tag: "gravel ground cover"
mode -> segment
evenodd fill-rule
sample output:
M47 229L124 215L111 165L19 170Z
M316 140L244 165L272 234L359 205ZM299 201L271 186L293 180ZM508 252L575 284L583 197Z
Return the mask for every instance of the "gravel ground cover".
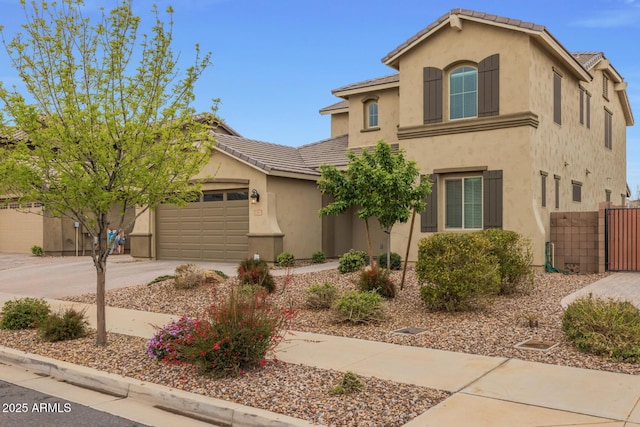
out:
M634 374L640 373L640 365L618 362L579 352L565 339L561 327L561 298L605 276L597 274L583 275L567 275L536 272L534 289L529 293L497 297L492 305L481 311L449 314L427 311L419 298L419 285L413 269L409 268L404 289L398 290L396 298L385 302L386 319L378 324L356 325L337 323L331 312L305 309L306 289L312 285L331 282L341 290L355 289L356 273L342 275L333 270L314 273L276 277L277 290L270 298L278 306L293 306L298 312L292 328L297 330L492 356L509 357L545 363ZM336 425L401 425L449 396L444 392L365 377L365 391L351 396L331 396L328 392L341 373L292 364L270 363L264 368L235 379L215 380L204 378L185 366L158 365L144 355L147 339L110 334L108 351L96 351L93 336L68 343L49 344L41 342L34 333L0 331L4 345L92 367L285 414L321 424ZM189 290L176 290L171 280L108 291L105 302L110 306L180 315L197 316L214 301L214 295L223 295L238 283L234 277L220 283L205 285ZM515 345L528 339L551 341L559 344L548 352L516 349ZM406 327L419 327L427 329L424 333L409 336L391 332ZM66 298L75 302L96 303L94 294ZM392 272L395 283L400 283L401 272Z

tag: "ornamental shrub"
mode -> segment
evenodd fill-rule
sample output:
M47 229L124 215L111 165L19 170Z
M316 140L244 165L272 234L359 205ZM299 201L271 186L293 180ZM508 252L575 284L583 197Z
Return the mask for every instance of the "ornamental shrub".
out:
M183 346L189 346L192 342L196 328L200 321L196 319L184 316L179 319L171 322L163 327L158 329L148 343L147 348L147 354L157 361L168 362L178 362L182 360L181 351Z
M422 286L420 290L421 299L430 310L463 311L481 307L490 301L491 297L500 291L500 280L497 257L493 254L493 247L488 239L479 233L443 233L424 238L419 242L418 261L416 265L416 272Z
M194 330L193 339L189 344L182 346L180 351L186 360L193 363L204 372L217 378L235 376L248 370L265 365L265 356L282 340L295 314L293 310L276 309L266 299L267 293L264 289L253 295L238 292L236 288L224 302L212 305L207 311L204 321L197 323Z
M184 264L176 267L175 274L174 285L176 289L191 289L196 287L204 283L205 279L205 275L204 271L194 264Z
M312 286L306 290L306 306L312 309L329 309L333 304L337 296L337 289L335 285L329 282L325 282L324 284L318 284Z
M590 293L587 297L579 298L567 306L562 319L562 328L568 338L581 351L612 358L616 360L634 363L640 362L640 311L631 302L609 299L593 298Z
M364 388L364 384L356 374L351 371L347 371L335 385L331 389L329 393L333 395L342 395L355 393L360 391Z
M385 298L394 298L396 293L395 285L389 277L390 271L376 266L372 267L368 266L361 270L359 279L357 283L360 290L365 291L373 290Z
M401 256L397 253L391 251L390 258L391 270L400 270L402 265L402 260ZM378 266L382 268L387 268L387 256L386 252L379 255L377 261L378 259Z
M487 229L479 232L491 242L493 254L497 257L499 265L499 272L501 280L500 294L511 294L515 292L527 292L531 290L533 286L534 274L532 264L532 253L530 240L516 232L502 229Z
M86 318L86 309L81 311L77 311L71 308L61 313L52 313L38 327L41 338L45 341L52 342L77 339L85 336L87 332L87 328L89 324Z
M321 251L317 251L312 254L312 258L311 259L312 263L317 264L326 262L326 255Z
M275 281L270 273L268 264L262 260L257 260L253 258L247 258L241 262L238 268L238 278L243 285L259 285L264 287L269 293L273 293L276 288Z
M347 321L353 323L375 323L381 321L384 316L384 311L381 296L376 292L372 290L367 292L349 291L344 292L338 299L333 307L335 313L339 321Z
M0 314L0 328L13 330L22 329L35 328L39 326L42 322L46 320L50 312L50 305L43 299L27 297L13 300L6 301Z
M368 258L367 254L363 251L350 250L341 256L338 261L339 261L338 272L342 274L353 272L357 271L363 267L368 263Z
M285 252L280 253L276 258L275 264L280 267L290 267L294 266L295 262L295 258L293 254L289 252L285 251Z
M36 256L42 256L45 254L44 250L41 246L35 245L31 247L31 253Z

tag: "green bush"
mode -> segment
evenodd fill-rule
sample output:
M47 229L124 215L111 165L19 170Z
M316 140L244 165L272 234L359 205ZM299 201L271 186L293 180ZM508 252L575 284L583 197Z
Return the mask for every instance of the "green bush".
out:
M443 233L424 238L419 242L418 261L416 265L416 272L421 284L420 294L423 301L430 310L462 311L481 307L489 301L492 295L496 295L500 289L500 279L497 259L493 252L493 248L490 241L479 233Z
M247 370L263 366L268 352L273 350L285 334L295 313L291 310L276 309L266 299L266 293L264 289L254 295L239 293L236 288L225 302L211 306L207 311L206 318L194 323L194 331L178 346L181 358L194 364L204 372L218 378L236 376Z
M640 359L640 311L631 302L594 298L591 294L587 297L580 298L568 305L562 319L562 327L568 339L574 343L578 349L582 351L623 361L637 363Z
M511 294L515 292L527 292L531 290L533 286L534 274L532 266L532 254L530 241L518 233L513 231L498 229L489 229L479 232L490 241L493 247L492 252L498 259L501 282L500 294Z
M306 306L312 309L327 309L332 306L337 296L337 289L334 284L327 282L327 283L314 285L306 290Z
M364 387L363 383L357 375L351 371L347 371L338 382L337 384L332 387L329 393L333 395L341 395L350 394L361 391Z
M31 253L36 256L42 256L45 254L44 250L41 246L35 245L31 247Z
M51 342L76 339L86 336L88 324L85 314L86 310L78 311L72 309L68 309L61 313L51 313L48 318L41 323L38 328L42 339Z
M374 323L383 320L384 313L381 296L375 291L360 292L356 291L346 291L337 300L333 307L335 313L339 321L347 321L353 323Z
M357 271L363 267L368 263L368 257L364 251L349 250L350 251L342 255L339 260L338 272L342 274L353 272Z
M372 268L368 266L361 270L359 279L357 283L360 290L365 291L373 290L385 298L394 298L396 293L395 285L389 277L390 272L389 270L380 268L376 266Z
M326 257L324 253L325 252L319 251L312 253L312 257L311 259L312 263L317 264L326 262Z
M286 251L281 253L276 257L275 264L280 267L290 267L294 266L295 262L295 258L293 254L289 252Z
M31 298L27 297L5 302L2 310L0 313L0 328L13 330L20 329L36 328L41 323L46 320L50 312L49 304L44 299Z
M391 270L400 270L402 265L402 259L400 255L394 252L390 252L390 258ZM379 255L378 258L378 266L382 268L387 268L387 256L386 252Z
M272 275L270 273L268 264L262 260L257 260L253 258L247 258L240 263L237 271L239 280L242 285L259 285L264 287L269 293L273 293L276 288L275 282Z
M204 283L205 277L204 271L194 264L183 264L185 265L180 265L175 268L175 274L174 285L176 289L191 289L196 287Z

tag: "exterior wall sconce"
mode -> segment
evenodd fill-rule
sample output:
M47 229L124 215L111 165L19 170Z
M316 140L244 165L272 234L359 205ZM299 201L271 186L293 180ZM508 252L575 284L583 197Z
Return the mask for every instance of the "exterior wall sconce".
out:
M586 175L589 175L591 172L587 167L585 170Z
M253 189L250 195L251 203L254 204L258 203L260 199L260 196L257 190Z

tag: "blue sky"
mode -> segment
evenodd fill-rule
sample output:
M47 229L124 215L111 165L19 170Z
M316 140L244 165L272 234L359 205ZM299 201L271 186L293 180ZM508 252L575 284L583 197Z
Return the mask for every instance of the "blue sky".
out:
M585 0L578 2L563 0L512 1L484 0L432 1L422 0L207 0L157 0L161 11L171 4L174 8L174 50L181 52L180 64L185 68L191 64L195 42L205 51L212 52L213 67L207 70L197 85L196 109L208 112L211 98L221 98L218 113L231 126L245 137L287 145L298 146L330 137L330 118L319 114L317 110L338 101L330 91L347 84L395 72L381 63L381 58L407 39L451 9L460 7L532 22L545 26L570 51L602 51L629 84L628 93L636 121L640 117L640 0ZM627 129L627 181L635 197L640 190L640 124ZM18 0L0 0L0 25L5 25L5 36L13 35L24 18ZM0 48L0 79L9 86L17 81L15 72L8 66L6 52ZM133 0L135 12L148 23L151 0ZM110 9L116 2L87 0L87 13L96 12L98 4Z

